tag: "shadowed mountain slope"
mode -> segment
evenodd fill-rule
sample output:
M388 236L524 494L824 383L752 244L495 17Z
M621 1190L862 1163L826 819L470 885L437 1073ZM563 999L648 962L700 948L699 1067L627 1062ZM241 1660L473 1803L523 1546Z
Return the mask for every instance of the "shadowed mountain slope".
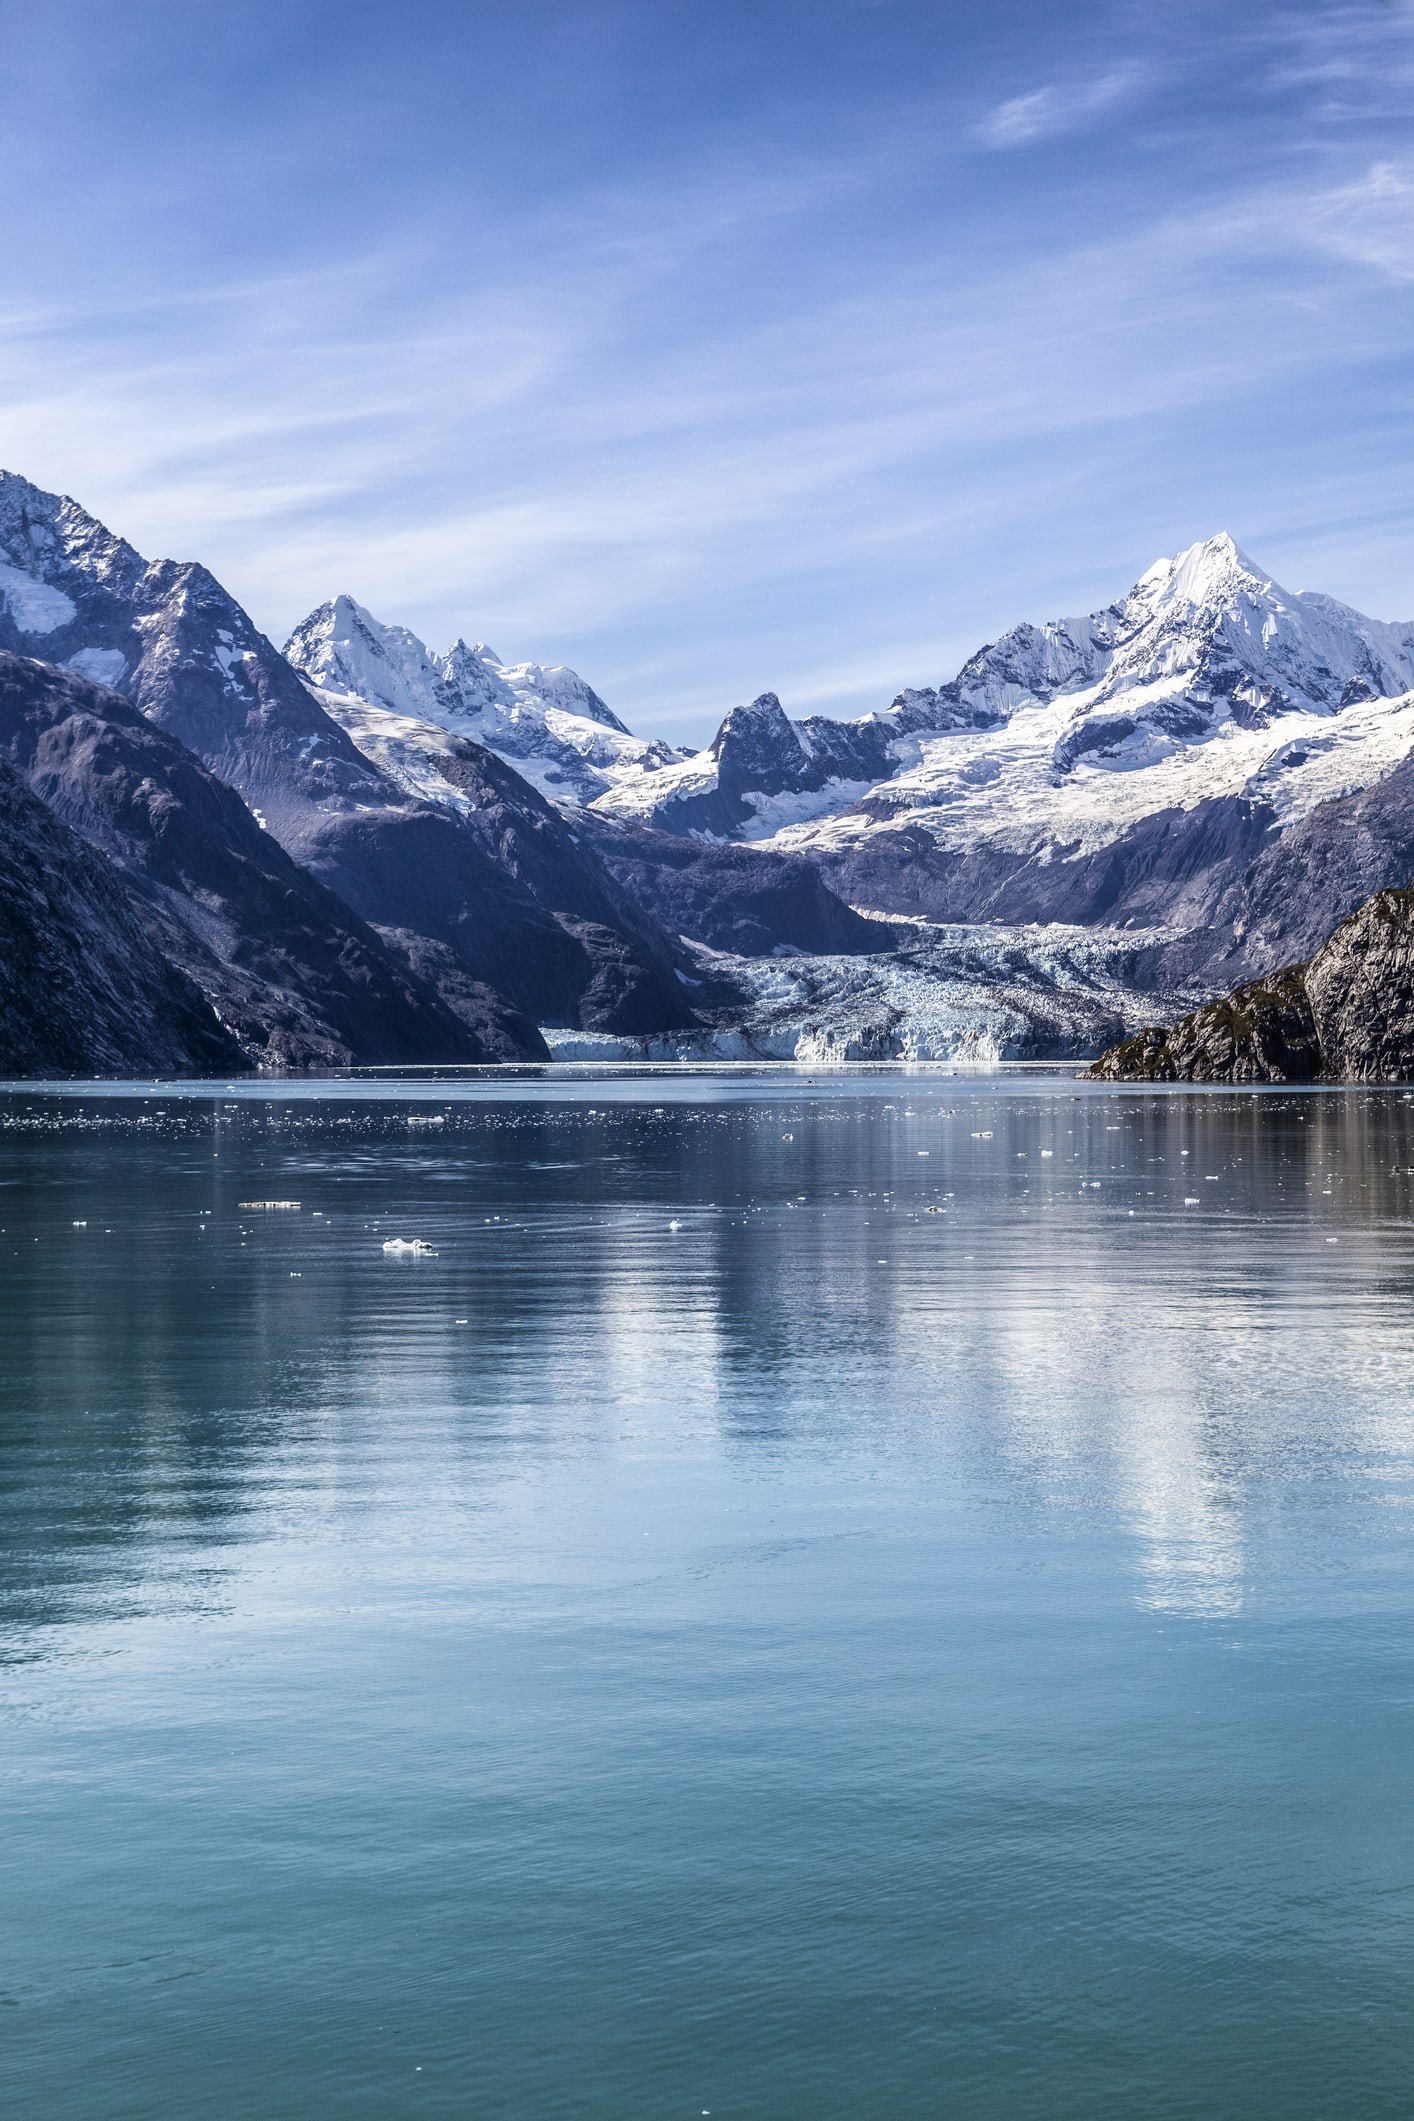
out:
M371 760L208 572L196 565L146 561L69 499L44 493L13 474L0 474L0 645L64 664L125 694L151 723L175 736L235 790L283 848L364 922L365 947L402 951L410 992L437 987L444 1017L456 1017L485 983L499 990L503 1023L520 1011L545 1023L628 1031L692 1023L669 942L600 870L589 901L576 899L574 885L598 867L534 790L495 761L514 787L493 778L491 795L460 794L444 781L448 802L427 801ZM452 739L472 782L485 777L481 747ZM495 809L497 846L473 820L481 808ZM547 884L557 853L565 875L561 887Z
M121 869L142 908L145 925L156 946L203 991L249 1055L269 1065L341 1065L350 1062L457 1062L495 1058L506 1046L492 1011L482 1033L460 1021L408 972L382 941L326 888L304 872L256 822L242 800L171 735L151 725L127 700L81 677L28 659L0 654L0 753L53 813ZM535 1050L532 1031L511 1048Z
M887 924L860 916L829 889L817 867L807 859L738 844L720 845L603 818L590 811L580 825L619 882L669 930L715 949L746 957L770 956L773 952L844 955L884 952L896 947L897 932Z
M0 1073L9 1077L234 1072L250 1065L201 992L159 952L121 874L54 815L7 764L0 762Z
M1107 1051L1090 1072L1103 1079L1244 1083L1326 1081L1396 1082L1414 1079L1414 891L1381 890L1341 924L1309 961L1243 984L1165 1028L1148 1028Z

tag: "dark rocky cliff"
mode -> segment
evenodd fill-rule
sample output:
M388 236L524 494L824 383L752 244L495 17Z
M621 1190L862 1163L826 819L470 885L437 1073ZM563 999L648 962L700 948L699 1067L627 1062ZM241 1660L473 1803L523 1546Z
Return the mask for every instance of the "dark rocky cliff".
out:
M1337 929L1308 962L1246 983L1168 1028L1149 1028L1102 1055L1090 1073L1103 1079L1205 1082L1400 1081L1414 1079L1414 890L1384 890L1376 893Z
M0 654L0 753L51 811L121 871L153 945L206 995L248 1056L264 1064L286 1066L477 1061L544 1051L532 1026L507 1039L504 1016L488 1005L481 1023L466 1023L444 1006L366 924L294 862L233 792L170 734L151 725L127 700L76 675L24 658Z
M423 803L372 815L334 813L312 826L304 838L304 858L341 898L381 929L438 946L440 956L410 939L413 961L435 979L442 964L495 988L537 1023L634 1034L693 1026L697 1022L678 974L683 957L656 921L632 900L561 814L493 752L464 738L439 764L446 779L466 801L461 811Z
M298 674L208 571L194 563L148 562L73 502L0 472L0 548L49 598L33 628L0 608L0 645L78 668L110 685L239 795L293 864L344 902L337 917L366 953L401 954L400 979L442 1028L459 1023L478 1050L434 1057L484 1057L489 1043L506 1053L507 1027L516 1027L511 1050L547 1055L533 1021L623 1032L678 1028L696 1022L675 972L673 947L528 783L479 745L466 740L448 777L472 798L474 814L417 799L371 762L316 700ZM426 1042L400 1035L379 1057L413 1062L432 1057Z
M869 954L893 949L898 935L890 925L862 917L829 889L815 864L806 858L739 844L713 844L589 814L581 826L614 876L669 931L722 951L748 957L768 956L778 950L835 955Z
M9 766L0 761L0 1073L8 1077L232 1073L250 1066L237 1042L193 983L157 950L123 877L108 860L55 817Z

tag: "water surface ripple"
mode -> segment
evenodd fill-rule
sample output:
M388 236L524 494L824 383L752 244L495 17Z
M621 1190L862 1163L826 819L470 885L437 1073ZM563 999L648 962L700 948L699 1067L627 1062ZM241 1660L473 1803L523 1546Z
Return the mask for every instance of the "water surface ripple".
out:
M6 2110L29 2121L307 2121L310 2116L886 2121L1270 2121L1407 2115L1414 2064L1414 1105L1408 1093L1113 1093L1058 1080L919 1077L445 1084L4 1094L0 1110L0 1745L5 1827L0 2020ZM392 1237L426 1239L433 1255L385 1254Z

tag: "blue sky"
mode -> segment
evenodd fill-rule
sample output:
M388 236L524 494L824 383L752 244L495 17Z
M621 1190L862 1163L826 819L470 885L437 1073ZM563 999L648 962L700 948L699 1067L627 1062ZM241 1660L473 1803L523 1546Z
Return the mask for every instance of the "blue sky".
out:
M1321 587L1383 617L1414 617L1414 12L1405 0L1144 4L1017 0L461 0L284 0L205 8L159 0L0 0L0 462L75 496L148 553L204 558L277 641L314 602L343 589L437 644L483 636L505 657L571 661L636 728L701 742L728 705L772 687L792 711L860 712L941 676L1002 627L1104 603L1157 556L1224 527L1290 587Z

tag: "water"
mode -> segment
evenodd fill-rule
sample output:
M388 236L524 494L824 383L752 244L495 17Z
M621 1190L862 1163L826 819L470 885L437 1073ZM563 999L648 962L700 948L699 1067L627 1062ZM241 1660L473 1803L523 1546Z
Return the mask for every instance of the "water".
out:
M0 1101L0 1763L4 1797L0 2065L6 2111L33 2121L434 2116L1029 2120L1407 2115L1414 2053L1414 1104L1407 1093L1114 1094L1051 1078L975 1084L926 1073L832 1079L709 1077L52 1096L17 1090ZM385 1256L387 1236L426 1237L436 1257Z

